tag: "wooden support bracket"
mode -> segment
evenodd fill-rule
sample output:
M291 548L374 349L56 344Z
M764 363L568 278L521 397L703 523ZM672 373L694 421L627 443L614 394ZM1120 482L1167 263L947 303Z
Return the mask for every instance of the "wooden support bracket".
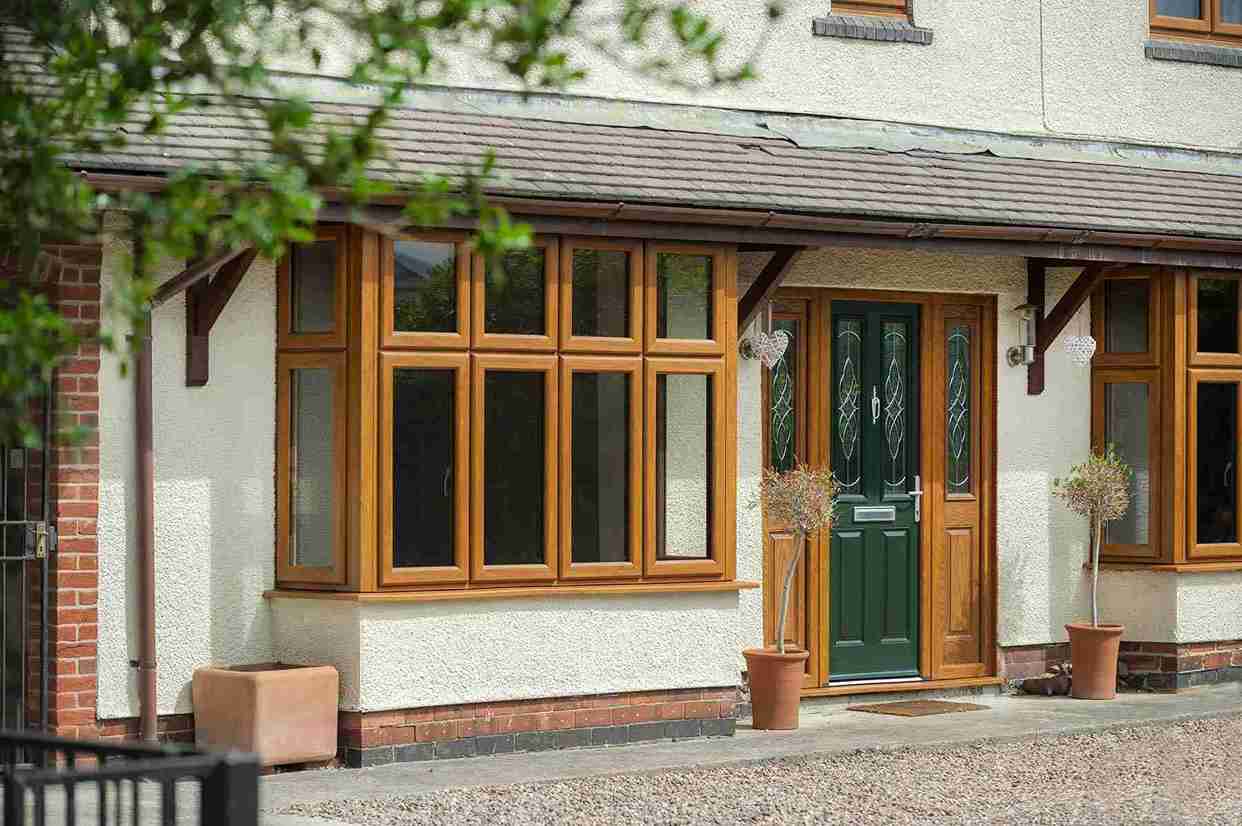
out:
M203 277L191 284L186 290L186 385L190 387L200 387L208 384L209 372L209 333L257 255L257 251L252 248L245 250L222 265L212 278Z
M801 254L807 248L802 246L784 246L776 249L771 258L738 303L738 332L743 332L784 280Z
M1027 302L1034 306L1036 336L1035 347L1035 361L1028 366L1028 395L1041 395L1045 388L1045 353L1101 282L1106 272L1114 266L1103 264L1093 264L1086 266L1051 311L1045 317L1046 291L1046 262L1028 258L1028 291Z

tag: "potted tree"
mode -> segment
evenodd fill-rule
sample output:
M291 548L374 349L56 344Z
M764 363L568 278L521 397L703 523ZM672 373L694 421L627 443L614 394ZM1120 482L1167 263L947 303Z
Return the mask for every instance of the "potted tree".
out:
M1110 699L1115 698L1119 645L1124 626L1117 624L1101 624L1099 620L1097 593L1101 544L1105 524L1122 517L1129 508L1129 492L1133 472L1116 454L1110 444L1104 452L1093 452L1086 462L1073 467L1069 478L1053 480L1054 494L1065 502L1071 511L1087 518L1091 527L1090 545L1091 583L1090 599L1091 621L1070 623L1065 626L1070 640L1072 669L1071 674L1071 696L1082 699Z
M798 727L800 693L804 664L810 653L804 650L786 650L785 630L790 594L804 541L818 532L830 528L835 510L838 486L828 470L800 465L783 472L766 470L761 485L761 498L769 519L788 526L795 537L788 560L778 560L775 568L782 572L780 601L775 630L775 645L743 652L746 661L751 695L753 722L755 729L790 730Z

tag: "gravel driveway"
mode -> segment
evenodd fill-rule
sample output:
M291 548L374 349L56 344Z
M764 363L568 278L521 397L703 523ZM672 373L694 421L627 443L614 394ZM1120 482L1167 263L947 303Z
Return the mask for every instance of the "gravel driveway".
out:
M482 824L486 826L550 824L967 824L1242 824L1242 784L1238 783L1242 719L1232 718L1108 730L1104 732L951 747L875 751L771 761L741 766L596 777L543 783L454 790L412 797L299 805L280 812L375 826Z

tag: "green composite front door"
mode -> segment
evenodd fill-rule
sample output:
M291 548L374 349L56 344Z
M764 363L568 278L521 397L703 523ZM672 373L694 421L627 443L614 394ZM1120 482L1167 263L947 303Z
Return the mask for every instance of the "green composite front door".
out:
M921 491L919 460L919 307L911 304L836 301L831 304L831 462L841 489L840 503L831 536L829 584L829 672L831 681L897 678L918 676L919 626L918 590L920 497L911 491Z

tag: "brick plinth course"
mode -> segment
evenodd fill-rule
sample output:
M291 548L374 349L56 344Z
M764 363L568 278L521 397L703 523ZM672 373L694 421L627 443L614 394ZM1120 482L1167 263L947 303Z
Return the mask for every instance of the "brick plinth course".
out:
M1242 639L1193 643L1164 643L1137 641L1121 641L1118 670L1120 682L1130 689L1173 692L1202 686L1228 682L1242 682ZM1070 654L1068 642L1047 645L1014 647L1002 649L1003 676L1012 684L1043 674L1051 665L1070 661Z
M739 694L737 688L709 688L534 700L376 712L342 712L340 716L340 756L345 766L360 767L393 763L563 749L612 746L651 741L733 736L736 728Z

